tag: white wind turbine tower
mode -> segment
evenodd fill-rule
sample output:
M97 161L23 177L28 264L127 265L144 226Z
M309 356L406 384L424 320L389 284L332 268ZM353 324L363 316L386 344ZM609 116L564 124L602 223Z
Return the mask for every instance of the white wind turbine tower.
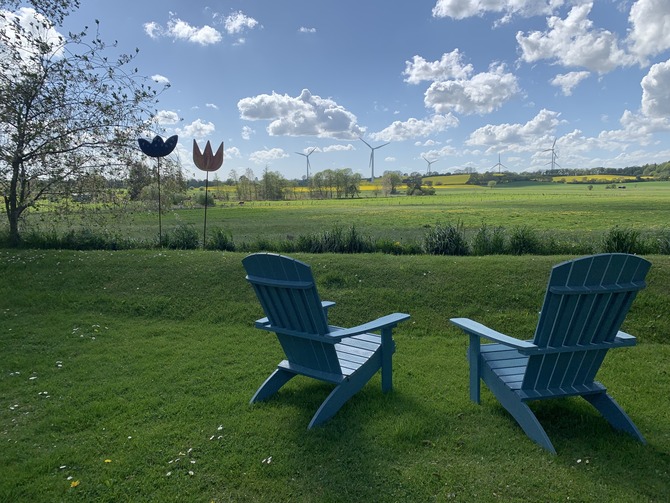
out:
M370 157L369 166L371 169L371 175L370 182L374 181L374 154L375 150L383 147L389 144L390 142L385 143L381 145L374 147L373 147L368 143L361 137L358 138L364 143L371 149L371 153Z
M500 175L501 169L500 171L501 167L507 169L508 169L506 166L501 163L500 154L498 156L498 163L493 166L492 169L498 168L498 172Z
M551 171L553 172L556 166L560 167L560 165L555 161L558 157L555 147L556 143L556 138L555 138L551 148L543 150L542 152L551 152L551 161L545 164L550 164L551 166Z
M313 147L307 154L299 152L296 152L296 154L304 156L306 159L306 179L309 179L310 173L310 169L311 167L309 157L316 149L316 147Z
M422 155L421 157L426 161L428 165L427 170L427 175L430 175L431 171L431 165L436 162L437 162L438 159L432 160L433 161L428 160L425 156Z

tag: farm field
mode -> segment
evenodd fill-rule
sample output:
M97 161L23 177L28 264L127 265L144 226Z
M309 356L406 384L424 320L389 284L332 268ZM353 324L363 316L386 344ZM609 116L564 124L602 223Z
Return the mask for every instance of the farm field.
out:
M203 251L88 251L0 250L0 286L0 441L0 501L178 501L182 502L267 501L514 501L649 502L666 500L670 479L669 377L666 364L670 358L670 257L652 256L647 288L637 298L623 328L639 338L637 347L611 351L598 376L646 436L647 446L614 431L584 400L571 399L531 404L559 453L554 457L529 440L486 389L479 407L468 400L467 337L448 322L449 317L468 316L519 338L532 335L551 265L569 257L462 257L306 254L296 256L312 265L322 298L338 302L331 312L333 322L347 327L397 310L413 316L395 330L394 392L381 394L379 374L326 425L307 431L306 424L331 387L301 377L291 381L274 400L251 406L250 397L283 356L275 337L253 328L253 320L263 315L241 268L242 253Z
M274 202L247 202L241 205L236 202L217 201L217 206L207 209L208 229L219 227L231 232L235 241L250 241L262 236L270 240L285 239L329 229L335 225L346 226L354 225L361 234L375 238L383 238L401 242L420 239L428 228L437 224L462 222L467 232L473 232L482 225L507 227L528 226L538 231L576 240L597 239L606 230L616 226L633 228L643 233L664 230L670 226L670 181L627 184L627 189L606 189L604 185L597 185L591 190L580 184L508 184L490 188L462 185L447 189L438 188L436 196L410 197L404 195L389 197L365 197L353 199L280 201ZM155 211L136 211L131 220L116 224L121 235L139 238L157 235L157 215ZM182 223L201 227L205 210L197 208L168 211L163 217L163 226L168 229Z

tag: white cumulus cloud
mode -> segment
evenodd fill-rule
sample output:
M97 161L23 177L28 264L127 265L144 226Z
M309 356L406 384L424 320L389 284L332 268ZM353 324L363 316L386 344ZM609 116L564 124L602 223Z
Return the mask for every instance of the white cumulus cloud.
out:
M641 108L644 115L651 118L670 118L670 60L653 65L646 76L642 79L641 84L643 91L641 103Z
M210 122L204 122L200 119L196 119L196 120L189 124L183 127L179 132L180 136L187 137L187 138L204 139L210 136L214 133L215 129L215 125Z
M411 118L404 122L396 121L381 131L370 135L371 138L376 141L402 141L412 139L419 137L426 137L443 131L449 128L458 126L459 122L457 118L450 113L443 115L437 114L425 119L421 119Z
M161 125L173 125L179 123L179 117L177 113L173 111L163 110L159 110L156 114L154 118L155 122Z
M351 144L341 145L343 144L334 144L324 147L322 150L322 152L326 153L344 151L352 151L356 150L354 146Z
M565 3L564 0L437 0L432 12L434 17L450 17L454 19L459 20L475 16L482 16L488 12L499 13L504 14L503 21L509 20L512 15L519 15L525 17L551 14L559 7Z
M440 60L431 62L427 61L422 56L415 55L411 61L406 61L406 67L403 73L406 77L405 81L412 84L417 84L423 81L441 81L453 79L466 79L472 74L474 69L471 64L464 65L462 61L462 55L457 48L450 53L444 53Z
M499 108L506 102L519 93L519 87L517 79L513 74L507 72L504 64L493 64L487 72L476 74L467 79L459 79L433 82L425 93L424 102L426 106L433 109L437 113L447 113L452 111L462 114L483 114L490 113Z
M224 25L226 32L231 35L240 33L248 29L252 29L258 25L258 21L255 19L246 15L240 11L238 11L225 18Z
M225 156L232 159L233 158L241 158L241 153L238 147L230 147L229 148L225 148Z
M558 74L549 82L553 85L561 88L562 92L565 96L569 96L572 94L572 90L582 81L590 76L590 72L586 71L581 71L577 72L570 72L566 74Z
M551 137L560 123L559 112L542 109L534 118L524 124L511 124L486 125L474 131L466 141L466 145L487 147L494 150L502 148L519 151L538 149L538 143Z
M165 27L153 21L145 23L143 26L145 32L150 38L157 39L161 37L169 37L175 40L181 40L199 44L204 46L218 43L222 40L222 36L220 32L214 28L207 25L200 27L196 27L179 18L172 16Z
M170 82L168 78L164 76L159 74L154 74L151 78L155 83L166 85L170 84Z
M247 126L243 126L241 132L241 138L248 141L255 132L251 127Z
M274 92L270 95L264 94L242 99L237 103L241 118L247 120L266 120L271 121L267 128L268 133L272 136L315 136L324 138L347 139L355 139L364 133L364 129L358 126L356 116L332 100L311 94L309 90L304 89L298 97L292 97L285 94L281 95Z
M654 56L670 48L670 0L637 0L631 8L629 22L632 27L630 31L628 40L631 46L631 50L643 60L648 56Z
M250 156L251 161L257 164L264 164L274 160L285 158L290 156L282 149L280 148L273 148L271 149L261 150L253 152Z
M555 16L547 18L547 31L534 31L527 34L518 31L516 38L521 50L523 61L531 63L546 59L560 64L567 67L581 67L602 74L606 73L620 66L628 66L635 63L635 58L626 52L620 47L618 37L610 31L596 28L593 23L588 17L593 6L593 2L585 2L572 8L565 19Z

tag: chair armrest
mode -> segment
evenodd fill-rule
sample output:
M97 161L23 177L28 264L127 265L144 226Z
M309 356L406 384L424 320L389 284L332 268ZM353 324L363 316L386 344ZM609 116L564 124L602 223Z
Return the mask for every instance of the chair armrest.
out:
M352 336L375 331L386 328L394 328L397 324L410 318L410 314L400 313L394 313L382 317L375 320L355 327L339 329L329 333L328 337L340 339Z
M335 302L331 301L322 301L321 304L323 312L327 322L328 324L329 310L329 309L335 305Z
M453 318L449 320L468 334L486 338L487 339L521 350L528 350L537 349L537 346L529 342L521 340L502 334L468 318Z

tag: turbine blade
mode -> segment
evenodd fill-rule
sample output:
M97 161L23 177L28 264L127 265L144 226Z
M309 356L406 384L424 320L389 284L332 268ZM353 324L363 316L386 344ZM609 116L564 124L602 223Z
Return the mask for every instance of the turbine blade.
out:
M361 137L358 138L370 148L372 149L373 147L368 143Z

